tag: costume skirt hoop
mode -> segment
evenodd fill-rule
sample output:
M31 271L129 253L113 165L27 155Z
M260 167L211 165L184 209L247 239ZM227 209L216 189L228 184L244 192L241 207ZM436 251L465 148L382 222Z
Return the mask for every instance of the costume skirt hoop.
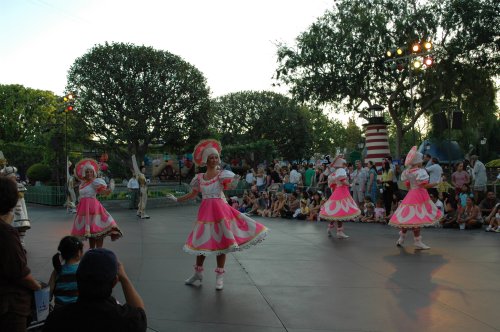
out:
M196 222L193 230L189 235L184 247L184 251L191 254L200 255L223 254L243 250L264 240L269 230L266 227L236 210L230 206L223 200L219 198L203 199L201 203Z
M361 213L357 205L351 196L349 190L347 186L337 186L333 193L325 204L321 207L320 212L320 218L325 220L334 221L338 221L351 220L360 215Z
M123 236L122 233L113 218L96 198L88 197L80 198L71 234L74 236L81 238L102 238L109 235L113 241Z
M389 225L401 228L409 228L433 226L437 224L442 216L441 212L432 201L429 196L426 189L422 188L417 188L409 191L408 193L394 213L389 222Z

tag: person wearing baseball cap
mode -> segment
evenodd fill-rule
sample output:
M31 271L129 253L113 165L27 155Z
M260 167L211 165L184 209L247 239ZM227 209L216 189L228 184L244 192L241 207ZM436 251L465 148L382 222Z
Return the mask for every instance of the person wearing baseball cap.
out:
M146 331L147 323L144 302L133 286L126 273L123 266L112 251L104 248L98 248L87 251L81 260L76 274L79 296L77 302L66 305L56 309L50 313L45 323L43 331L77 331L101 331L105 332L120 331ZM124 305L119 304L112 295L112 291L117 283L121 284L126 301Z

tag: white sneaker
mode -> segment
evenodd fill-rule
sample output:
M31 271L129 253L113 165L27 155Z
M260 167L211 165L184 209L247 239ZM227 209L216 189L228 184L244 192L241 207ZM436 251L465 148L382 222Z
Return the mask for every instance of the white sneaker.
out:
M337 238L340 239L345 239L349 238L348 234L347 236L343 231L338 231L337 234Z
M203 276L201 272L195 272L191 277L185 280L185 284L188 285L192 285L198 280L199 280L201 284L203 277Z
M500 233L500 227L497 227L495 230L496 233Z
M403 236L402 237L401 235L397 241L396 245L399 247L403 247L404 241L405 240Z
M417 250L427 250L431 248L422 242L421 237L416 237L418 238L415 238L414 246L415 246Z
M216 277L216 290L222 290L223 288L223 274L217 274Z
M486 229L485 230L486 232L490 232L493 231L493 227L492 229L491 225L488 225Z

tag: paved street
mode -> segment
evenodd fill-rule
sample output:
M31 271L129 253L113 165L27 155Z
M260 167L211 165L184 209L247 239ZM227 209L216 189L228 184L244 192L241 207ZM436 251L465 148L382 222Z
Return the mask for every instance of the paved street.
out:
M115 251L146 304L150 331L285 332L358 331L454 331L500 331L500 234L472 231L429 229L423 230L423 241L433 248L428 251L413 251L411 235L406 249L399 249L395 246L397 230L387 225L347 223L345 229L351 238L347 240L329 239L326 235L326 223L316 223L279 219L257 218L271 229L269 236L262 244L243 252L228 255L224 291L215 291L215 258L209 257L206 262L203 287L190 287L183 284L184 279L191 275L194 257L182 252L182 246L196 217L197 205L156 207L147 211L152 219L144 221L136 218L135 211L109 205L109 210L123 231L124 237L115 243L106 239L105 246ZM42 281L48 281L52 269L51 257L56 251L59 240L71 230L72 215L67 214L64 208L29 205L28 210L33 226L27 234L28 262L35 276ZM114 295L123 303L123 294L117 287Z

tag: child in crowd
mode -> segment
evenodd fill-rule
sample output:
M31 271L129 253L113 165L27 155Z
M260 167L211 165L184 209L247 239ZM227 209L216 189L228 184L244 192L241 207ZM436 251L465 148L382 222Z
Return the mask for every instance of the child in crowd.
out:
M319 214L321 206L323 205L325 201L323 197L322 196L322 192L320 191L316 191L312 196L310 205L309 206L310 213L307 219L309 221L319 221Z
M457 194L456 201L457 199L457 203L458 215L462 214L466 206L466 202L468 197L473 197L472 193L471 193L469 185L465 184L463 184L461 188L461 192Z
M444 204L445 212L444 216L440 219L440 225L444 228L458 228L457 217L458 217L457 208L457 203L453 198L453 197L449 195L445 195L444 198Z
M500 232L500 203L497 203L490 213L486 218L486 222L488 222L489 223L486 229L486 231L496 232Z
M77 237L71 236L66 236L62 238L58 247L58 253L53 256L52 261L54 269L51 275L49 282L51 297L54 296L55 307L70 303L74 303L78 298L78 292L76 278L76 273L80 260L83 255L83 244ZM62 258L64 265L61 261Z
M376 203L376 207L374 209L374 216L375 222L386 223L386 211L384 207L384 203L383 200L379 199Z
M362 217L361 218L361 222L374 222L375 220L375 207L372 201L370 196L366 196L364 202L364 212Z
M305 220L308 216L310 211L309 210L308 203L306 199L302 199L300 202L300 208L297 209L294 214L293 217L299 220Z
M228 204L234 209L239 211L240 206L239 205L239 200L237 196L232 196L234 197L230 197L229 201L228 199Z

